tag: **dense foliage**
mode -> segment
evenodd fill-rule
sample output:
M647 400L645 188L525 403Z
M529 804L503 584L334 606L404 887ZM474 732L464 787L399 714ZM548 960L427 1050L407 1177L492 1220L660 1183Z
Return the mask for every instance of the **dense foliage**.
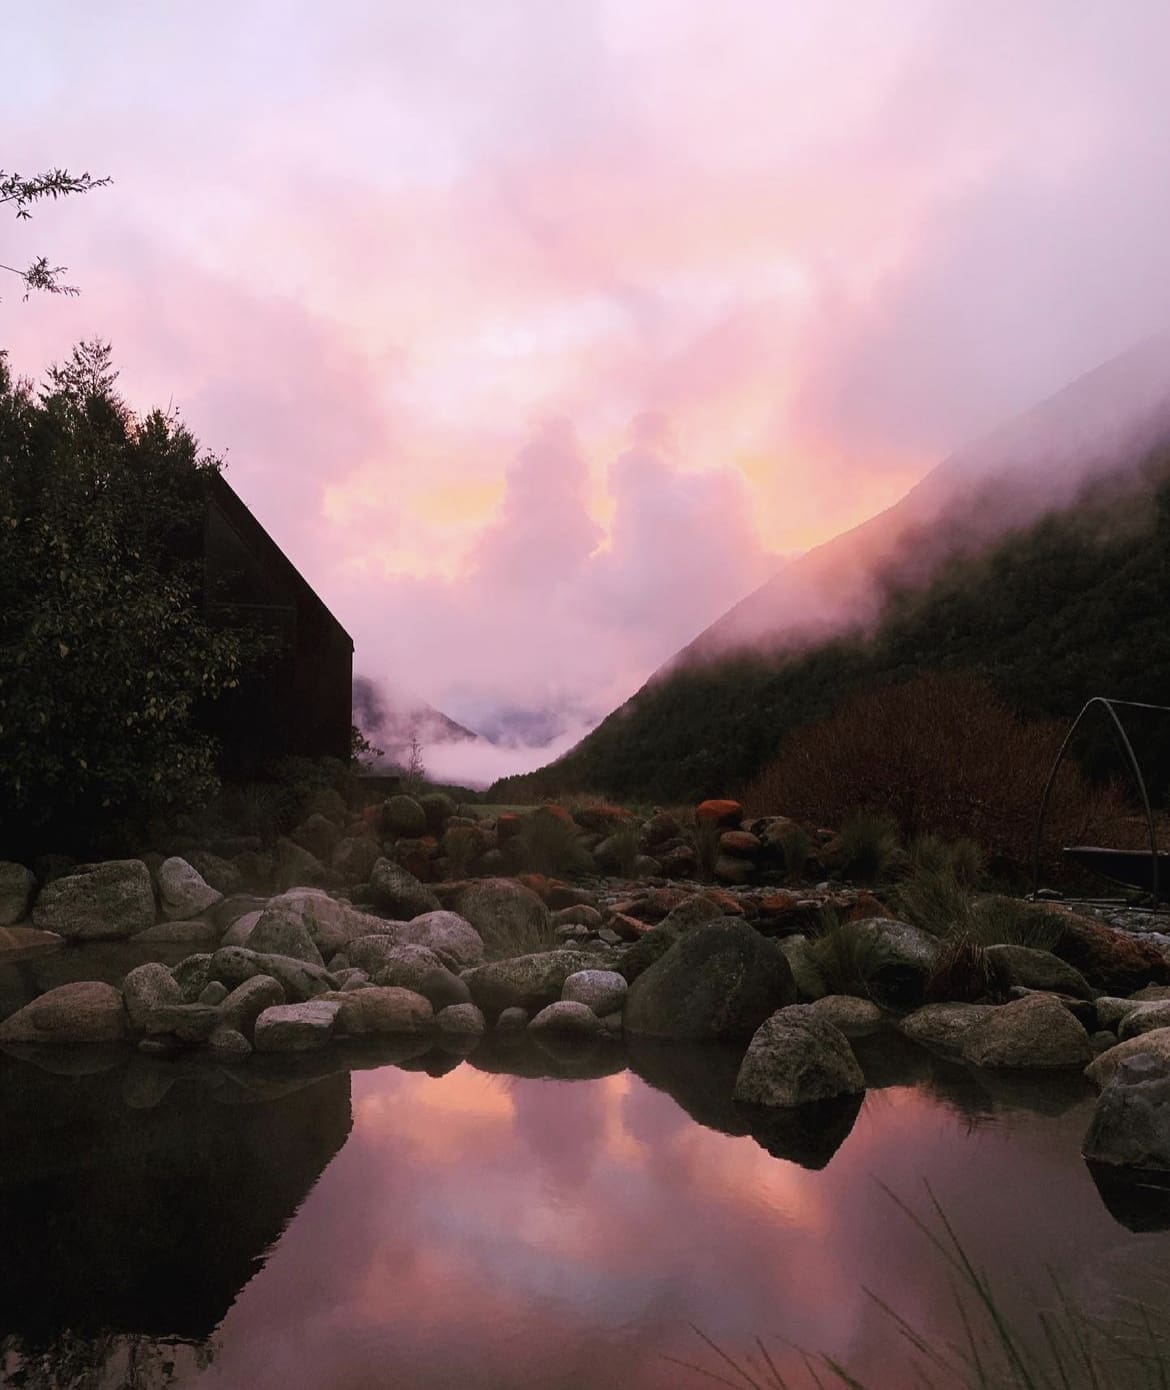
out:
M203 617L200 553L207 485L220 464L199 454L193 437L173 418L154 412L138 420L117 396L107 347L93 342L75 349L69 363L53 370L40 393L14 379L0 356L0 829L6 846L72 844L132 813L137 818L203 798L214 784L215 748L193 723L198 707L236 680L241 661L241 637L211 628Z
M1163 458L1153 460L1107 490L1100 486L1076 506L945 563L924 588L898 582L893 564L881 618L872 632L847 634L806 651L770 656L744 655L676 670L648 684L561 761L528 776L506 779L491 790L492 800L513 801L567 790L590 790L616 797L680 801L739 789L775 758L791 731L825 718L850 696L930 670L970 672L983 678L1021 717L1069 719L1092 695L1170 703L1170 489ZM1170 779L1170 724L1152 718L1139 732L1156 796L1163 798ZM1089 749L1089 763L1106 766L1105 748ZM908 538L906 551L930 538Z

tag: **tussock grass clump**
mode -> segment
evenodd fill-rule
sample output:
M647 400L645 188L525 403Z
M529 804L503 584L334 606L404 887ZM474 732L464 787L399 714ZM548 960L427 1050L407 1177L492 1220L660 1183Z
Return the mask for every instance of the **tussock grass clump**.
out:
M964 938L983 947L999 944L1014 944L1051 952L1058 943L1063 931L1063 922L1059 915L1036 905L998 894L979 895L957 877L953 865L938 869L920 868L901 883L897 891L897 904L902 916L914 925L941 938Z
M828 992L870 999L872 978L882 963L881 947L876 937L858 922L843 920L831 907L821 910L818 925L808 947L809 955Z
M887 1187L878 1185L929 1242L952 1289L961 1336L952 1342L940 1338L933 1330L917 1328L877 1292L864 1290L888 1323L892 1345L876 1380L870 1380L868 1368L850 1369L833 1356L788 1345L799 1367L785 1375L762 1338L755 1338L755 1353L733 1355L692 1324L692 1329L716 1359L713 1368L667 1356L663 1358L701 1378L742 1390L827 1390L831 1385L856 1390L894 1383L942 1390L1163 1390L1170 1384L1170 1289L1154 1276L1145 1286L1157 1292L1158 1302L1129 1300L1108 1317L1075 1302L1056 1274L1049 1273L1050 1287L1008 1301L972 1258L928 1184L929 1218L921 1217Z
M779 842L786 877L789 883L798 884L803 881L814 847L812 839L802 827L795 826L784 833Z
M696 855L696 866L701 877L709 881L714 879L722 829L718 824L712 821L699 820L692 815L689 836Z
M638 860L641 854L641 831L637 825L629 825L614 831L607 839L610 860L620 875L625 878L635 878L638 873Z
M551 917L546 913L538 917L536 913L507 912L491 914L476 927L484 942L486 960L492 961L504 960L545 951L563 943L557 940Z
M887 877L894 866L899 852L897 826L889 817L868 813L852 816L841 828L838 850L838 863L841 873L852 881L872 885Z
M520 868L555 877L587 872L591 865L591 858L584 844L581 830L569 819L538 809L526 817L518 833L509 843L509 851Z
M1026 946L1033 949L1051 951L1057 946L1064 931L1064 923L1059 914L1020 900L998 895L990 895L977 900L972 915L972 934L985 945L1005 944Z
M924 1002L1000 1002L1007 998L1007 981L988 954L986 946L966 933L960 933L944 942L934 966L924 985Z

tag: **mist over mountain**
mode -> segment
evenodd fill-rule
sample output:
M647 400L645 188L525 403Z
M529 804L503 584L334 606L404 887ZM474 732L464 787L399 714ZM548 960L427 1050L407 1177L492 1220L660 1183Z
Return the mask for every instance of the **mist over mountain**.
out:
M1170 448L1170 339L1157 336L1112 360L987 436L944 460L894 507L791 562L664 664L640 690L554 766L501 785L500 796L569 788L669 799L726 791L753 775L794 727L822 716L853 691L929 668L970 669L990 677L1023 713L1064 715L1095 693L1159 700L1170 691L1170 651L1163 639L1170 586L1165 560Z

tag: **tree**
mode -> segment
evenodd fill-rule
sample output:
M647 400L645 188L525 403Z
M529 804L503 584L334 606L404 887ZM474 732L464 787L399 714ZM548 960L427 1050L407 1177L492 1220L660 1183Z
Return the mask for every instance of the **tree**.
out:
M426 776L426 770L423 758L423 750L416 731L412 729L409 745L409 750L404 779L406 786L413 791L419 790L425 782Z
M68 361L52 370L41 393L14 379L0 356L0 834L7 845L81 844L114 818L143 817L204 799L214 787L216 747L197 727L198 710L239 679L244 648L242 635L214 629L203 616L201 547L208 486L221 464L205 454L177 419L156 411L138 419L117 394L109 346L95 341L77 346Z
M111 182L110 177L94 178L87 172L75 176L64 169L55 169L27 178L16 172L9 173L0 168L0 205L12 206L18 220L29 220L32 215L31 208L34 203L48 199L53 201L75 194L82 194ZM18 277L24 284L24 300L34 290L71 296L79 293L77 287L62 282L61 278L68 267L51 265L46 257L40 255L24 270L0 262L0 268Z

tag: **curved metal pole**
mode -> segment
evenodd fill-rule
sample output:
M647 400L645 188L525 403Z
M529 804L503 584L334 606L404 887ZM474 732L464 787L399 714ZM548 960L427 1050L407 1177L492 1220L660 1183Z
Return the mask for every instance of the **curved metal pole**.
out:
M1044 788L1037 820L1034 842L1033 873L1033 898L1039 889L1041 844L1044 819L1057 773L1078 727L1093 706L1100 705L1105 709L1112 723L1112 730L1119 741L1128 761L1139 790L1146 816L1151 856L1151 886L1153 906L1156 911L1159 900L1159 861L1155 823L1145 781L1131 743L1114 707L1117 704L1146 709L1165 709L1166 707L1108 700L1104 697L1093 697L1084 706L1074 721L1061 745Z

